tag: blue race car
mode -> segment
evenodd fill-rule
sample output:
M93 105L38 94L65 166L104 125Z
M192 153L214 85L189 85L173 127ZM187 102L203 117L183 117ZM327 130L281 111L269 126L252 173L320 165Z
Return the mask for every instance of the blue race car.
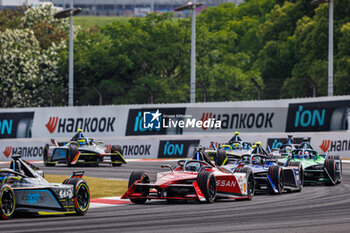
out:
M285 190L289 192L292 191L301 191L303 184L303 171L301 163L290 163L287 160L282 166L278 165L277 161L272 159L266 151L261 147L261 143L257 142L251 149L250 151L242 155L240 160L236 162L222 166L224 168L229 170L233 172L242 172L247 169L252 169L254 174L255 182L255 191L266 191L272 194L281 194Z

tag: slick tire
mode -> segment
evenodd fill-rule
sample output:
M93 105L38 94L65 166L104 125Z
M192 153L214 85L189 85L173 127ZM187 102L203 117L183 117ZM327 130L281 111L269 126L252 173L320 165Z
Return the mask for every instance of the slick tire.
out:
M339 160L341 159L339 155L330 155L326 158L328 159L332 159Z
M73 178L71 179L67 179L62 183L65 184L70 184L74 186L74 208L76 212L74 215L78 215L81 216L86 214L90 205L90 191L88 186L85 180L80 178Z
M342 161L340 156L338 155L331 155L326 158L328 159L334 159L336 162L336 174L337 172L336 176L337 180L336 178L336 184L340 184L342 180Z
M215 201L216 195L216 180L214 174L211 172L203 171L199 173L197 177L197 182L199 187L205 198L207 203L212 203Z
M255 180L253 172L251 168L247 167L238 167L235 169L235 173L244 173L246 174L247 182L247 190L248 200L252 200L253 197L255 193ZM244 199L236 199L239 200L246 200Z
M302 165L300 162L296 161L290 161L288 164L288 166L293 166L298 167L299 176L300 182L300 189L296 191L299 192L303 189L302 188L304 183L304 175Z
M337 176L336 161L333 159L326 159L324 163L324 167L327 171L330 177L335 183L334 183L330 181L325 184L328 185L335 185L337 182Z
M119 145L113 145L111 148L111 153L117 153L117 152L121 154L122 156L122 147ZM118 161L118 156L114 155L111 156L111 161L113 162ZM112 163L112 166L118 167L122 165L121 163Z
M5 184L0 184L0 215L1 219L6 220L12 218L12 217L14 213L16 200L15 202L15 196L14 192L11 187Z
M66 162L67 166L72 166L72 164L71 164L74 158L78 152L78 148L77 145L71 144L70 143L68 150L66 158Z
M133 171L130 176L129 179L128 188L130 188L132 184L134 184L136 181L141 180L141 183L150 183L150 180L148 175L147 172L143 171ZM143 196L147 197L149 194L149 188L147 187L136 187L135 190L136 193L142 193L141 197L142 196ZM139 199L135 199L131 198L130 201L136 204L143 204L148 200L145 198Z
M49 163L48 157L49 149L49 144L46 144L43 152L43 159L44 165L48 167L55 166L55 163Z
M269 175L272 181L272 182L276 188L278 192L276 193L274 192L272 187L271 188L272 190L269 192L272 194L282 194L284 186L283 180L283 176L282 167L278 165L273 165L275 166L270 166L268 171L268 175Z
M227 158L226 151L222 150L217 150L215 158L214 157L216 165L219 166L225 165L224 163L226 162Z

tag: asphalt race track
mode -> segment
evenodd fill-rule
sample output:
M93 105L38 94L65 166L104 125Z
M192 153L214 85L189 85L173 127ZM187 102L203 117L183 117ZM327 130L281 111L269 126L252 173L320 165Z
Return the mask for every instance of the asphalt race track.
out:
M100 208L91 208L84 217L56 216L45 217L37 216L32 217L24 216L19 216L7 221L0 221L0 232L138 232L250 232L350 232L350 164L343 163L343 182L336 186L307 186L299 193L292 193L280 195L256 195L252 201L221 201L213 204L183 203L169 204L164 201L154 201L141 205L130 204L112 207ZM98 167L69 168L62 166L47 169L40 165L46 173L69 175L72 170L86 170L86 175L100 177L120 179L127 179L132 170L138 170L161 171L160 164L170 162L131 162L121 167L113 167L105 165ZM8 165L1 165L1 167L8 167Z

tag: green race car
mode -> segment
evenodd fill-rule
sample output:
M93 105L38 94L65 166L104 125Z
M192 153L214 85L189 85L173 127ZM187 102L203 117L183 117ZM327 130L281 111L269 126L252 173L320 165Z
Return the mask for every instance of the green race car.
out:
M302 164L303 171L304 177L304 184L319 184L321 183L329 185L333 185L341 183L342 177L342 163L341 159L339 155L328 155L328 153L325 155L319 155L316 151L309 147L300 146L300 149L295 149L288 155L282 155L282 158L277 160L281 164L287 164L291 166L299 162Z

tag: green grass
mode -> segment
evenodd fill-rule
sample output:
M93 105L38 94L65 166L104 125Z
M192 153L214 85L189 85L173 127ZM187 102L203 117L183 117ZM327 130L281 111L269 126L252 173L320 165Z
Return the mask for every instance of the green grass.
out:
M97 178L86 176L82 177L87 183L89 187L90 191L90 199L105 197L121 196L126 192L128 185L128 181L114 180L105 179L101 178ZM67 180L67 176L59 175L45 174L45 179L51 183L62 183L66 178Z
M131 18L129 17L117 17L97 16L76 16L78 17L74 17L74 24L77 25L81 26L83 28L91 28L91 27L96 25L97 26L102 27L110 23L117 22L121 22L126 23Z

